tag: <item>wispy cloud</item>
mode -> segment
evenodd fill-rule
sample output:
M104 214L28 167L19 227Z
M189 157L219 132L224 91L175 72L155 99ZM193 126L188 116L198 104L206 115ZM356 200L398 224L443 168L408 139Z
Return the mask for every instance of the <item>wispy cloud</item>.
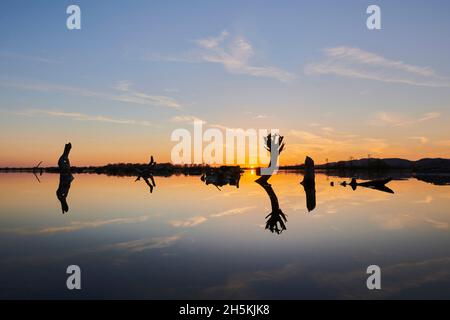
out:
M201 224L207 220L207 218L202 216L197 216L184 220L172 220L168 223L175 227L192 227Z
M302 140L318 142L327 142L330 140L326 139L324 141L324 138L318 135L307 131L295 130L291 130L289 133L290 135L298 138Z
M248 206L246 207L234 208L210 215L210 217L218 218L219 217L229 216L241 214L249 211L256 207L254 206Z
M102 96L102 94L88 89L57 84L44 82L30 81L6 81L0 80L0 86L5 87L9 87L18 89L23 90L35 91L46 92L61 92L83 96L90 97L95 97Z
M437 229L448 230L449 228L449 223L445 221L439 221L432 219L425 219L425 221L429 223L434 227Z
M192 123L198 121L204 123L206 123L207 122L197 117L188 115L181 116L175 116L169 119L170 122L177 123Z
M187 219L181 220L172 220L167 222L174 227L183 227L181 228L193 227L201 224L212 218L219 218L227 216L237 215L245 213L256 207L256 206L249 206L245 207L234 208L206 216L195 216Z
M87 229L98 228L109 225L118 224L125 224L140 223L148 220L150 216L139 216L135 217L119 218L103 220L85 221L71 221L69 224L61 226L43 228L35 230L12 230L17 231L22 234L41 234L46 235L58 233L73 232L82 230Z
M327 74L351 78L355 78L380 81L391 83L399 83L418 86L439 87L450 87L450 78L439 75L432 68L413 65L400 61L386 58L380 55L352 47L341 46L323 50L325 56L325 60L321 62L308 64L305 68L305 73L309 75L322 75Z
M190 63L202 63L207 62L221 64L228 73L249 75L256 77L263 77L275 79L283 82L287 82L297 78L294 74L276 67L264 65L262 66L254 65L252 62L256 55L254 48L243 36L232 36L224 29L218 36L199 39L193 41L198 47L187 53L179 55L167 54L154 54L146 55L143 59L149 61L181 62ZM202 51L198 52L199 48Z
M41 82L22 82L6 81L0 80L0 86L16 88L21 90L25 90L47 92L59 92L77 95L85 97L93 97L111 101L123 102L144 105L177 109L181 109L182 105L176 100L174 98L162 95L152 95L132 89L132 84L127 81L120 81L115 87L113 93L108 93L95 91L84 88L49 83Z
M15 52L4 51L0 51L0 57L8 59L20 60L24 60L33 62L37 62L50 64L54 64L61 63L61 61L45 57L32 55L28 55Z
M56 117L67 118L78 121L88 121L108 123L127 125L152 126L157 126L149 121L140 120L126 119L120 119L114 118L98 115L89 115L81 113L78 113L59 111L40 109L26 109L28 110L17 112L13 112L7 111L7 113L16 115L25 116L43 116Z
M219 36L196 40L195 43L205 51L201 55L201 60L208 62L222 64L226 70L231 73L249 75L257 77L266 77L276 79L284 82L292 80L296 77L291 73L273 66L256 66L251 64L250 60L255 56L255 52L251 44L241 36L237 36L230 39L230 35L227 31L223 31Z
M230 131L236 130L240 130L236 128L232 128L221 124L215 123L208 123L207 121L195 116L189 115L182 115L178 116L175 116L169 119L169 122L181 124L180 123L192 124L195 122L200 122L204 125L208 125L210 127L217 128L223 130L232 130Z
M434 199L433 198L432 196L428 195L424 198L426 199L418 200L414 201L414 203L423 204L428 204L432 203Z
M332 127L328 127L326 126L321 128L324 132L331 133L332 133L336 130Z
M421 144L425 144L430 140L426 137L422 136L412 136L414 137L409 137L410 139L415 140L421 143Z
M389 230L396 230L418 228L423 228L427 226L437 229L449 229L449 224L445 221L441 221L431 218L418 216L410 213L400 213L394 216L382 215L374 217L373 219L382 229ZM415 203L419 203L428 203L423 201L422 201L421 201ZM432 201L432 199L425 199L425 201Z
M179 235L173 235L175 236L158 237L154 237L142 239L123 242L103 246L98 250L125 250L129 252L140 252L145 250L154 249L160 249L168 247L173 245L177 241L182 237Z
M416 118L407 117L403 115L401 115L385 112L375 114L372 124L379 125L379 124L384 125L388 125L396 127L415 125L430 120L439 118L442 115L438 112L429 112L416 117Z
M263 114L259 114L255 116L254 115L254 119L264 119L268 118L268 116Z
M374 293L369 290L365 286L361 286L362 273L360 268L350 270L346 272L339 270L331 270L319 263L308 266L303 262L295 260L289 263L276 268L266 269L260 269L255 271L234 273L221 284L206 288L203 292L205 296L214 296L223 299L243 299L247 298L262 299L266 298L270 299L273 295L261 295L268 283L273 287L281 286L287 283L293 286L299 286L308 282L309 297L312 292L336 299L374 299ZM438 257L427 260L410 260L393 264L386 264L383 268L383 279L387 279L382 285L384 290L380 290L375 298L384 299L396 299L403 297L410 297L412 292L423 292L428 288L447 283L450 275L450 257Z
M435 142L436 145L440 146L449 147L450 149L450 140L439 140Z
M196 53L192 52L188 52L188 53L180 55L181 54L163 54L155 53L147 54L142 57L142 60L146 61L155 62L170 62L191 63L201 63L203 62L201 58Z
M289 139L293 141L288 148L293 155L304 155L305 152L325 152L328 154L339 153L345 151L350 153L358 150L357 146L364 145L364 150L375 154L383 152L389 145L384 139L380 138L364 137L350 133L335 131L330 131L331 128L325 127L319 132L314 132L299 130L290 130L288 133Z
M128 102L139 104L146 105L158 106L179 109L181 108L181 104L174 99L170 97L161 95L150 95L143 92L137 91L131 88L132 84L127 81L122 81L117 84L116 89L123 94L121 94L113 97L113 100L119 101Z
M383 279L387 279L383 285L383 290L379 290L378 298L383 299L397 299L400 297L408 297L412 291L417 292L426 291L426 289L443 283L448 280L450 273L449 271L450 257L438 257L427 260L419 260L413 261L409 258L408 261L396 263L397 264L383 266ZM316 279L323 284L334 287L340 294L340 299L373 299L373 293L361 286L355 285L361 281L360 270L353 270L345 273L322 273L320 277L318 275Z

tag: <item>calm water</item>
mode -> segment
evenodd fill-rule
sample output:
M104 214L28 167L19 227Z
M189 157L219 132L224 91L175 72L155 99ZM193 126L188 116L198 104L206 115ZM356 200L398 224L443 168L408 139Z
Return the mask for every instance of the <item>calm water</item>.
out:
M254 182L256 176L246 171L240 182L240 187L226 186L220 191L212 185L205 185L198 176L155 177L156 187L151 194L143 181L134 182L133 176L124 178L82 174L76 175L67 198L69 212L63 214L56 193L60 177L55 174L43 174L40 184L31 174L0 174L0 298L142 298L146 299L199 298L301 299L306 298L450 298L450 187L434 185L413 179L392 181L388 185L396 194L359 187L354 191L337 183L348 179L316 175L316 208L308 213L305 191L299 183L303 176L295 174L279 174L269 179L281 208L287 216L287 230L278 235L265 229L266 215L271 212L270 198L263 187ZM382 267L382 291L369 291L366 287L366 267L373 263ZM72 264L80 265L82 272L82 290L66 290L66 267Z

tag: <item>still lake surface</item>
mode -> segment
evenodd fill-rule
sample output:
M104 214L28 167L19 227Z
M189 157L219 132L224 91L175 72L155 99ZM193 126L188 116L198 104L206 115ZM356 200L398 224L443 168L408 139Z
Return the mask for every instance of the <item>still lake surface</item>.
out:
M411 178L388 183L394 194L360 187L356 189L340 186L339 182L350 179L316 174L316 208L308 213L301 174L279 173L269 180L278 199L280 207L287 216L286 229L279 235L265 229L266 217L271 211L270 199L264 188L253 181L257 178L252 171L245 171L238 186L223 186L220 191L214 186L204 184L198 176L155 177L156 186L152 194L143 181L134 182L135 178L87 174L75 175L67 200L70 210L63 215L55 192L58 187L59 174L43 174L40 184L31 173L0 173L0 298L54 298L229 299L309 299L450 298L450 186L438 186ZM366 286L366 267L374 264L382 267L381 290L368 290ZM69 291L66 287L66 267L73 264L81 266L81 290Z

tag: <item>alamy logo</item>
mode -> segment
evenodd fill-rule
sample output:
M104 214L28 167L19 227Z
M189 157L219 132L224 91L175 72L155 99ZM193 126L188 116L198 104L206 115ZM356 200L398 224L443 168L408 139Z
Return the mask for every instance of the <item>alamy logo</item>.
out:
M71 265L67 267L66 273L71 275L67 278L66 285L69 290L71 290L75 289L80 290L81 288L81 270L79 266L77 265Z
M366 282L367 288L370 290L378 289L377 290L381 289L381 270L379 266L377 265L370 265L367 269L367 274L371 274L368 278Z
M371 15L367 18L366 24L368 29L371 30L380 30L381 28L381 10L379 6L377 5L371 5L367 7L366 13Z
M269 164L269 168L265 168L261 169L261 175L269 175L275 173L278 167L279 149L281 142L278 128L269 130L265 129L235 129L225 128L225 136L223 131L217 128L210 128L203 130L203 121L194 121L193 135L188 129L180 128L174 130L171 135L171 141L179 142L172 148L171 155L171 161L175 164L199 164L203 163L212 165L217 164L236 165L236 164L259 165L264 165Z
M67 7L66 12L66 13L71 15L66 19L66 25L69 30L74 30L74 29L78 30L81 29L81 10L79 6L77 5L71 5Z

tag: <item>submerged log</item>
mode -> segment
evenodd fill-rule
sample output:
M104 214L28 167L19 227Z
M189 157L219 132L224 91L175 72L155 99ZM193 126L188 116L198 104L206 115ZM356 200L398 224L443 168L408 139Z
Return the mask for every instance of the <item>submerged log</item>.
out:
M359 186L368 187L379 187L383 186L393 180L389 176L388 178L373 180L368 181L359 183L356 182L356 179L353 178L351 182L351 184L355 184Z
M389 177L389 178L380 179L367 181L365 182L358 183L355 178L352 178L351 182L349 184L344 181L345 182L340 184L344 186L348 185L352 187L351 188L355 191L358 186L377 190L389 193L394 193L394 191L386 186L386 184L390 182L393 179Z

